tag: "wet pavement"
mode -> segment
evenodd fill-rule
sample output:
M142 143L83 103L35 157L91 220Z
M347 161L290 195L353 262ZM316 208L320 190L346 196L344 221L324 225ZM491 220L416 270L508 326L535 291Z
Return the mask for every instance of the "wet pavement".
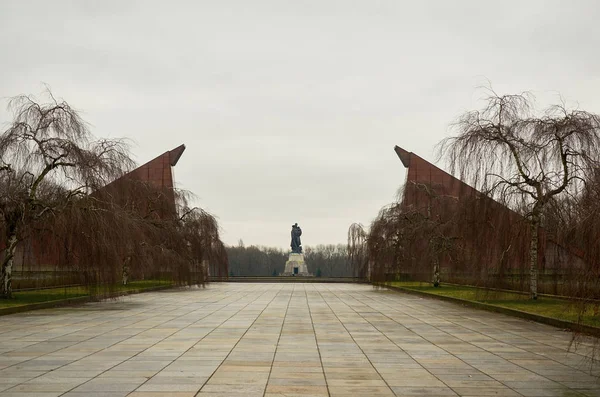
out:
M130 396L134 397L257 396L600 396L599 368L591 369L586 344L580 345L577 351L569 350L571 334L549 326L432 299L426 299L360 284L279 283L214 283L206 288L189 288L139 294L116 300L62 308L35 311L0 317L0 396L73 397Z

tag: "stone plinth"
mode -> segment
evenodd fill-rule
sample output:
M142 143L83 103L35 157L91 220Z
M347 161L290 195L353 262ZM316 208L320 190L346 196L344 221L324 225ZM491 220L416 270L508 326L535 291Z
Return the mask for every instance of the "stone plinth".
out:
M307 266L304 260L304 255L300 253L290 253L288 261L286 263L284 272L279 274L282 276L312 276L312 274L308 272Z

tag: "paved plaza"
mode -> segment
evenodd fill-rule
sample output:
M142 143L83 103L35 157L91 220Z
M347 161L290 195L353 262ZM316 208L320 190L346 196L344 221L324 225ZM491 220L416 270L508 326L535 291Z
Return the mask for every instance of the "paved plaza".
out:
M135 295L118 300L4 316L0 318L0 396L79 397L121 396L141 397L162 396L403 396L600 396L600 382L589 374L590 367L583 354L568 352L570 333L548 326L431 299L426 299L358 284L215 283L205 288L189 288Z

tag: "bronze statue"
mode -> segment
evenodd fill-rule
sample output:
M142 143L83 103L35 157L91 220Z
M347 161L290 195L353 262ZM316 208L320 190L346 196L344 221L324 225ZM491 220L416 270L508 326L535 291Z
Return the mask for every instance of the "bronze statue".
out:
M297 223L296 224L292 225L291 236L291 245L292 253L302 253L301 241L300 236L302 235L302 231L300 227L299 227Z

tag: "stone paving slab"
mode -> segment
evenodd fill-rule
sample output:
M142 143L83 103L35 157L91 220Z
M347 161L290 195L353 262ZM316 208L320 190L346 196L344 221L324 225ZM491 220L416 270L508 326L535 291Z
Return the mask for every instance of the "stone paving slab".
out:
M0 396L71 397L115 397L320 396L600 396L600 370L586 359L590 346L585 343L570 351L571 334L552 327L502 315L463 307L456 304L379 289L364 284L242 283L215 283L205 288L190 288L140 294L110 301L10 315L0 318Z

